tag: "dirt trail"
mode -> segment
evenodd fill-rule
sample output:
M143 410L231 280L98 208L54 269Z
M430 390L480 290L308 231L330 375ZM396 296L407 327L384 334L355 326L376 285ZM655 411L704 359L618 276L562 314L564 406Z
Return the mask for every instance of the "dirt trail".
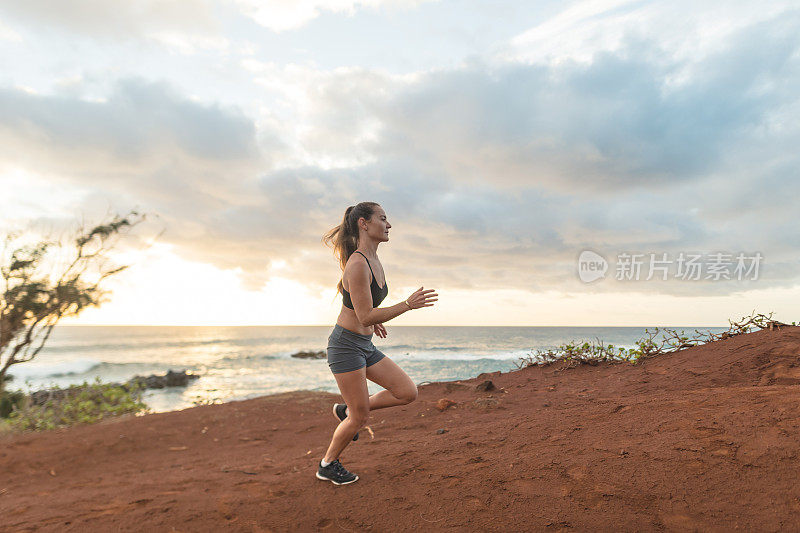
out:
M315 392L295 392L224 404L104 422L98 425L0 438L0 531L282 531L347 530L404 531L413 526L429 530L553 531L563 529L603 531L632 530L729 531L734 529L767 531L800 530L800 326L760 331L652 359L640 365L603 365L564 369L557 366L483 375L467 381L422 385L416 403L373 412L368 427L343 453L342 463L361 477L355 484L340 487L316 479L313 474L335 427L330 405L340 396ZM497 389L481 393L475 386L489 378ZM443 397L457 403L442 412L435 405Z

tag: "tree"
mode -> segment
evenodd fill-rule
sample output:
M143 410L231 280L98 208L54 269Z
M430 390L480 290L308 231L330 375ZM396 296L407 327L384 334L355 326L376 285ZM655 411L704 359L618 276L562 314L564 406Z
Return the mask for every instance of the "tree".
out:
M120 237L145 219L146 215L132 211L124 217L116 215L87 231L81 224L74 237L65 245L59 240L44 239L34 243L18 245L22 235L15 233L7 233L0 259L0 272L3 284L0 302L0 396L4 390L7 372L12 365L29 361L36 357L49 337L54 327L62 317L78 315L85 308L102 304L109 292L100 286L105 280L129 267L108 265L108 253L117 243Z

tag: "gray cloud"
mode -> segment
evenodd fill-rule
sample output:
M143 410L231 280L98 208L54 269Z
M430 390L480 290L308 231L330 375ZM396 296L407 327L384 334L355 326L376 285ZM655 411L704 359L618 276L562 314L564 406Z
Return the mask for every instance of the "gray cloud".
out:
M254 259L252 264L237 246L252 248L255 242L242 235L231 240L224 222L233 206L240 208L259 201L254 179L259 170L269 166L271 157L283 148L268 131L263 137L274 144L265 145L258 141L254 122L236 110L193 102L174 92L168 85L136 79L119 81L114 92L104 101L85 101L73 98L31 94L12 88L0 88L0 164L18 166L63 182L74 183L92 191L77 208L86 212L88 217L100 217L110 208L123 212L135 205L146 211L160 214L167 229L163 238L184 247L183 251L193 259L217 261L223 267L241 266L246 269L263 269L265 262Z
M28 95L11 89L0 92L0 158L95 185L106 194L136 199L164 213L170 239L185 258L244 269L246 286L257 289L270 275L270 264L280 258L311 289L333 286L339 273L335 262L319 241L323 233L339 222L346 207L360 200L381 202L395 227L390 244L380 250L392 286L421 284L454 288L519 288L533 290L650 291L689 296L730 294L747 284L669 282L580 284L574 271L577 254L586 247L611 256L619 252L762 251L769 266L750 288L796 284L800 230L789 222L797 209L787 191L797 181L799 128L800 20L796 14L751 26L728 41L728 46L689 65L678 62L651 41L629 41L622 49L597 55L590 63L484 65L480 62L402 80L360 69L315 77L310 110L298 141L305 153L317 161L359 159L365 163L335 168L323 164L277 169L271 163L290 151L281 144L258 145L254 122L233 111L193 103L157 84L125 81L106 102L86 102Z
M630 187L667 186L679 181L701 179L724 165L730 150L760 139L770 113L796 102L800 71L797 54L800 37L800 17L792 16L748 28L733 39L728 48L701 61L690 80L671 87L667 80L680 68L650 42L632 42L620 52L598 54L589 65L574 63L552 66L514 64L498 67L478 65L458 71L433 72L420 82L400 90L376 109L390 133L376 149L378 156L402 153L443 167L454 181L490 182L515 188L529 184L562 191L596 193Z
M406 242L399 227L391 247L398 258L420 257L416 271L451 286L474 286L475 279L494 287L521 286L538 289L552 287L581 289L569 279L578 252L586 246L615 254L624 251L667 252L692 251L766 252L767 262L757 286L797 284L799 229L788 223L796 207L785 189L797 181L798 156L793 148L799 139L800 15L791 12L735 33L725 47L688 65L678 62L651 41L629 41L623 49L596 55L591 63L485 65L478 63L455 70L433 71L409 82L367 76L359 92L359 70L333 76L316 89L316 118L309 150L320 158L335 157L341 147L324 142L343 130L374 163L352 170L364 180L365 195L348 185L342 189L340 206L379 195L411 231ZM594 290L656 290L676 294L726 294L746 286L737 283L671 284L607 284ZM446 261L461 257L458 269L442 269ZM371 130L380 132L371 138L361 133ZM443 227L456 233L444 237Z
M231 161L252 159L256 154L254 125L250 119L232 110L224 110L216 106L206 106L186 100L162 83L149 83L139 79L127 79L119 82L114 93L105 102L92 102L66 97L33 95L17 89L0 88L0 127L5 132L7 143L24 144L28 149L44 143L50 159L57 164L73 157L69 165L80 164L80 157L91 151L104 154L120 161L140 162L156 152L164 153L174 150L189 157L211 161ZM16 149L9 149L9 154L15 153ZM49 142L40 143L44 138Z

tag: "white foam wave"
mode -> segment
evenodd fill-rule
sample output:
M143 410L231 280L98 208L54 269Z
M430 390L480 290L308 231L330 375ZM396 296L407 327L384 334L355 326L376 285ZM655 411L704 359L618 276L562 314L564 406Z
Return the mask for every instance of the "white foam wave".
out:
M15 383L21 383L28 379L39 379L81 374L88 372L102 364L102 362L94 359L77 359L75 360L44 364L35 362L22 363L14 365L9 369L9 373L13 375Z
M454 361L475 361L484 359L499 360L514 360L529 355L530 350L521 350L501 352L497 352L477 353L473 351L469 352L449 352L416 350L396 352L389 350L383 351L393 359L399 360Z

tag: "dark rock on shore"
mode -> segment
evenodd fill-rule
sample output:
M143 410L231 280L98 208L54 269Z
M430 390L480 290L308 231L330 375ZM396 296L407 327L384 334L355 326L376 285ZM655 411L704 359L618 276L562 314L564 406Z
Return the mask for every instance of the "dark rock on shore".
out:
M299 358L316 359L323 359L327 358L326 351L302 351L292 354L291 357Z
M165 375L135 376L125 383L108 383L113 385L117 385L128 391L134 383L138 383L142 384L144 389L158 389L175 386L186 386L193 380L200 377L197 375L188 373L184 370L177 372L171 370ZM44 389L30 393L30 397L32 405L43 405L49 400L61 400L65 398L68 393L74 392L74 389Z
M170 370L163 376L153 374L147 377L135 376L124 385L131 385L135 383L143 385L145 389L159 389L176 386L185 386L189 385L190 381L200 377L193 374L188 374L185 370L177 372Z

